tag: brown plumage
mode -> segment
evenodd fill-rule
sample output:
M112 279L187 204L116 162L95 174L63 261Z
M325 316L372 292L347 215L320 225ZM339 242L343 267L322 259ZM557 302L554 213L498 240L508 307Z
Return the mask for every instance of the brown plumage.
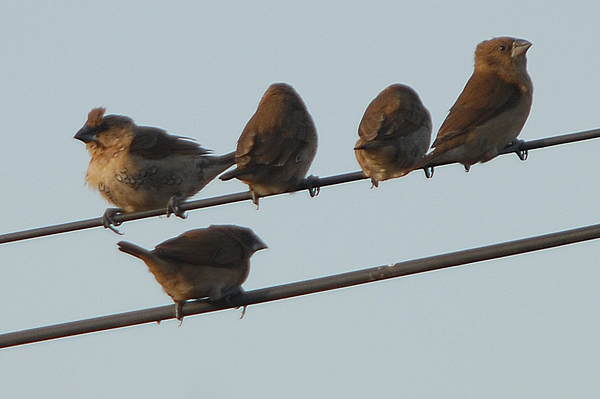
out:
M181 309L186 300L208 298L215 301L242 291L241 286L248 277L251 257L256 251L267 248L266 244L248 228L231 225L213 225L207 228L192 230L157 245L154 250L150 251L128 242L122 241L118 243L119 250L134 256L144 261L163 289L176 303L176 318L182 320Z
M278 83L270 86L263 96L255 113L245 127L238 141L236 153L237 168L221 176L221 180L228 180L235 177L249 185L254 201L258 206L258 196L284 192L296 188L306 175L316 153L318 141L315 125L301 98L291 86L283 83Z
M194 195L219 174L234 164L234 153L221 156L209 156L209 151L190 139L170 135L160 128L137 126L130 117L115 115L104 115L105 108L95 108L89 113L87 123L76 133L75 138L85 142L91 158L85 181L93 188L98 190L106 200L126 212L135 212L167 207L167 214L173 212L182 217L183 213L178 208L179 202ZM106 218L111 217L107 211Z
M377 187L379 181L400 177L408 173L413 165L423 157L429 148L431 137L431 118L429 113L414 90L407 86L399 84L393 84L382 91L368 106L359 125L359 138L354 148L356 157L365 175L371 178L372 185Z
M532 103L533 85L526 68L526 53L531 45L529 41L505 37L501 37L485 41L478 45L475 54L474 72L443 123L433 144L434 150L419 163L416 168L433 163L460 162L468 172L471 165L480 162L486 162L497 156L500 151L515 141L527 119Z

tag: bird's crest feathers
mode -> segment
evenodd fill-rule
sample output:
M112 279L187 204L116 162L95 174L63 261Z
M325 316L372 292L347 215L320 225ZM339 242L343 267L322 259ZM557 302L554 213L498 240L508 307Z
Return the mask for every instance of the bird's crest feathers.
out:
M101 124L106 108L102 107L98 107L93 109L89 112L88 117L86 124L89 127L97 127Z

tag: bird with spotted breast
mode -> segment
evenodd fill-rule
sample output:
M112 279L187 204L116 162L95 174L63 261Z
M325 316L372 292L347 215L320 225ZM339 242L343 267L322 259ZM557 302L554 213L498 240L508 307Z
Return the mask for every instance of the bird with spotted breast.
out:
M119 115L105 115L105 108L94 108L89 114L86 124L76 133L75 138L85 143L91 157L86 177L86 183L91 187L98 190L105 199L120 209L108 208L104 215L104 226L112 228L114 213L125 212L137 212L165 208L168 216L173 213L184 219L185 215L179 207L180 202L196 194L218 175L234 164L235 156L234 152L220 156L211 156L209 151L191 139L170 135L164 129L136 125L131 118Z

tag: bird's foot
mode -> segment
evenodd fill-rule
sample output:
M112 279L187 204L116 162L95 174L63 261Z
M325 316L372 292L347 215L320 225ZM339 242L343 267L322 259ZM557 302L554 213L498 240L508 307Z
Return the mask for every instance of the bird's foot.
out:
M527 160L528 156L528 150L526 149L522 149L521 147L525 142L522 140L515 140L507 146L503 151L503 152L510 153L508 152L513 152L518 156L521 161L523 161Z
M424 173L427 179L429 179L433 177L434 173L434 167L432 166L427 167L423 168Z
M464 166L465 172L467 172L467 174L470 170L471 165L466 164L462 165Z
M102 221L103 227L109 229L115 233L119 235L124 235L116 228L122 224L122 221L117 221L113 218L117 215L121 215L123 213L121 209L117 208L107 208L102 217Z
M187 216L180 206L181 204L182 198L177 196L172 196L174 197L171 197L167 206L167 217L170 217L171 213L178 217L182 219L186 219L188 217Z
M320 193L320 186L315 186L315 182L316 184L319 180L319 176L310 175L305 179L307 187L308 187L309 194L312 198L316 196Z
M378 188L379 182L378 180L371 178L371 189L376 188Z

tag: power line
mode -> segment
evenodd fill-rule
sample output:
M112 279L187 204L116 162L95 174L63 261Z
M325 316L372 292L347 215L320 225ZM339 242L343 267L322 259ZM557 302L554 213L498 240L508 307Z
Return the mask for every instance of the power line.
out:
M408 261L282 285L249 291L229 299L216 302L205 300L186 303L183 308L183 315L207 313L231 308L267 302L363 284L381 280L437 270L445 268L541 250L600 238L600 224L522 239ZM8 347L140 324L157 322L175 317L175 305L170 305L65 323L8 333L0 334L0 348Z
M103 226L103 217L96 218L32 229L0 235L0 244L57 234ZM522 158L522 153L530 150L543 148L597 138L600 137L600 129L585 131L529 141L519 141L501 151L500 155L516 152ZM249 191L220 196L181 203L181 209L185 211L211 207L248 200L252 200ZM360 171L326 177L306 179L298 188L287 192L293 192L307 189L318 188L361 180L367 177ZM154 210L134 213L124 213L115 215L113 220L117 223L165 215L165 209ZM439 166L449 163L434 163L425 167Z

